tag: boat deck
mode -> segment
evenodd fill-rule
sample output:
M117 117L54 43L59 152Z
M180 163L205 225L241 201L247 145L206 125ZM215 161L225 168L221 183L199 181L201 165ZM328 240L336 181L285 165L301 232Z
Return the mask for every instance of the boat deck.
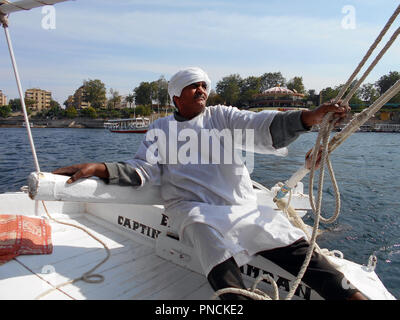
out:
M189 270L167 261L157 256L154 248L137 242L121 234L104 227L97 219L84 214L64 216L62 221L82 226L105 243L110 250L112 256L93 273L104 275L104 282L92 284L80 281L62 287L52 291L41 299L56 299L79 300L85 299L152 300L164 299L169 300L203 300L212 296L213 292L205 277ZM35 299L41 294L61 283L77 278L94 267L106 257L107 253L102 245L82 230L52 222L52 229L53 253L49 255L21 255L10 261L0 267L0 300L15 299Z

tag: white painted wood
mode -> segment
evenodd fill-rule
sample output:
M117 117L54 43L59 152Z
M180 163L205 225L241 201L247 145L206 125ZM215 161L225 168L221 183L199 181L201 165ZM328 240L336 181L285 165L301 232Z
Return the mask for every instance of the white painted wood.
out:
M0 300L29 300L43 292L53 287L52 286L38 277L38 276L28 270L15 260L12 260L0 266ZM57 290L55 290L46 298L54 300L70 300L69 296Z
M161 190L160 186L146 185L140 188L135 188L128 186L124 187L116 185L110 185L99 179L95 178L83 179L70 184L65 183L70 177L43 172L38 173L34 172L28 177L29 196L34 200L59 201L66 201L112 203L150 204L163 204L161 197Z
M49 210L53 216L85 228L103 241L110 248L111 256L95 273L100 273L106 278L103 283L91 284L80 281L65 286L46 295L43 299L169 299L173 300L192 299L209 299L213 292L205 277L199 274L198 264L193 257L189 263L175 254L171 257L169 253L171 249L191 256L191 249L182 245L179 241L165 238L163 234L156 240L137 235L130 230L122 229L111 220L104 219L108 215L128 214L135 205L107 205L103 207L99 204L82 204L84 208L90 207L90 213L85 213L80 204L77 212L72 212L69 207L67 213L63 210L71 204L59 202L62 206L56 205ZM33 299L50 288L65 282L79 277L92 268L105 258L106 252L101 244L81 230L51 222L54 251L51 255L30 255L20 256L0 267L0 299ZM0 214L11 214L7 211L14 205L16 210L20 201L19 213L23 214L26 204L29 208L34 201L27 199L26 195L9 193L0 195ZM256 257L250 263L266 272L273 272L276 280L282 281L281 277L292 279L285 271L263 259ZM370 290L380 291L383 300L392 298L373 271L368 274ZM244 276L245 283L250 287L254 281L255 273L251 271L251 276ZM160 218L161 208L153 207L150 213ZM362 266L354 264L356 276L361 275ZM269 286L262 283L260 288L269 292ZM281 294L283 298L286 294L283 290ZM134 211L132 219L136 219ZM311 298L319 298L313 294ZM99 218L95 215L99 211Z
M205 277L180 267L157 256L154 248L133 241L94 222L93 217L89 221L84 214L73 220L63 220L84 227L105 242L111 252L111 258L94 273L101 273L105 278L105 282L98 284L91 284L80 281L63 287L42 298L45 299L107 299L181 299L208 283ZM5 292L17 281L21 286L24 281L29 281L22 288L9 295L9 299L33 299L53 286L54 286L79 277L105 258L106 253L101 244L96 241L81 230L51 222L54 251L49 255L26 255L17 257L21 265L14 261L10 261L1 268L2 281L0 281L0 291ZM20 273L26 273L24 277L20 277ZM14 266L18 264L18 269Z

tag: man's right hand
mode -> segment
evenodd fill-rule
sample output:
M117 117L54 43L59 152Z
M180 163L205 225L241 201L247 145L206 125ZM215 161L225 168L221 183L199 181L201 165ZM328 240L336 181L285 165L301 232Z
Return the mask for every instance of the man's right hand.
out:
M81 178L88 178L94 176L101 178L109 178L109 173L104 163L87 163L83 164L78 164L66 167L60 168L52 172L53 174L66 175L72 177L66 181L70 184Z

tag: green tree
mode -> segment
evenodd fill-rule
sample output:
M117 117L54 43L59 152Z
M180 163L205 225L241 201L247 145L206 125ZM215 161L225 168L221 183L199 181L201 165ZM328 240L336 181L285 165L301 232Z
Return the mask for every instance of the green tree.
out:
M151 101L152 95L152 87L150 83L148 82L141 82L139 86L134 89L135 99L136 106L137 105L151 105L152 103L152 99Z
M286 84L286 80L281 73L282 72L275 72L273 73L265 73L260 77L261 83L261 92L262 92L273 87L279 86L283 86Z
M239 74L233 74L223 78L222 80L217 83L216 87L216 91L218 94L223 100L225 104L234 106L238 102L240 95L240 88L242 79L241 78Z
M379 96L379 92L375 85L376 84L366 83L360 89L360 96L364 102L368 104L372 104Z
M323 103L336 98L338 95L341 89L344 85L343 84L338 86L334 88L328 87L322 90L321 90L320 94L321 98L321 102ZM349 102L349 104L353 104L360 105L364 104L360 97L361 91L360 89L357 89L355 93L352 97ZM346 96L354 86L358 80L354 80L352 84L350 86L346 91L344 95L345 98Z
M303 78L301 77L294 77L294 78L290 80L287 84L287 88L291 90L296 90L296 92L304 94L305 92L305 88L303 82Z
M136 115L145 116L149 116L151 114L152 110L150 106L149 105L147 106L141 105L136 107Z
M92 80L88 79L90 80L85 80L83 83L83 87L85 94L85 98L86 102L90 102L91 106L95 108L101 108L105 104L107 100L106 95L106 89L105 84L98 79Z
M71 106L66 109L66 116L69 118L76 118L78 115L78 113L76 109L74 108L76 107Z
M125 101L129 104L129 108L132 108L132 105L135 101L135 95L133 94L129 94L125 97Z
M338 93L338 90L336 90L330 87L328 87L320 91L321 103L322 103L326 102L332 99L335 99Z
M10 105L2 105L4 106L0 106L0 116L1 118L5 118L9 117L12 111L12 110Z
M390 71L389 74L383 76L376 82L376 86L379 88L379 91L381 95L387 91L390 87L400 79L400 73L396 71ZM389 102L390 103L396 103L400 102L400 93L399 93L393 97Z
M97 113L96 109L90 106L90 107L80 110L80 114L82 117L86 117L94 119L97 118Z
M57 118L62 118L66 116L66 110L62 109L60 105L57 103L58 104L51 103L51 105L50 109L43 111L42 116L42 117Z
M14 99L10 99L9 101L9 105L11 108L13 113L14 112L22 112L22 109L21 100L18 98ZM35 100L29 99L25 99L25 103L27 110L28 113L30 113L32 105L33 105L37 102Z
M240 84L240 95L238 104L241 106L249 106L251 101L253 100L255 95L261 92L261 79L260 77L250 76L250 77L243 79Z

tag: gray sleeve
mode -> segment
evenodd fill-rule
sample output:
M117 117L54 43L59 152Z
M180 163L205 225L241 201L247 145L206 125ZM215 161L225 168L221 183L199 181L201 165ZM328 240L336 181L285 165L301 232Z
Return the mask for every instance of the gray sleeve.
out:
M305 127L301 119L302 110L297 111L292 111L280 112L276 114L270 126L270 131L272 138L273 142L273 146L278 149L284 147L288 145L298 138L298 136L302 133L309 131L312 128Z
M109 173L109 178L105 179L106 183L112 184L116 184L126 186L139 186L143 183L137 171L133 167L126 163L122 162L112 162L110 163L104 163Z

